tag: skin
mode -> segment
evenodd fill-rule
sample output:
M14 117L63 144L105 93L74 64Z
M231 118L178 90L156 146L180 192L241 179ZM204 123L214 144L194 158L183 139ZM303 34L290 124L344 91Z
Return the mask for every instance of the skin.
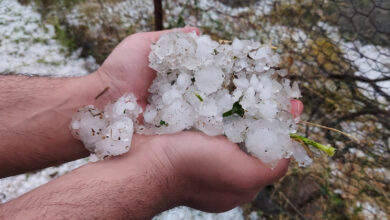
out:
M204 211L217 212L228 210L244 202L250 201L261 188L272 183L284 175L288 167L288 160L281 160L274 169L270 169L259 160L241 151L237 145L230 142L223 136L210 137L199 132L186 131L177 134L154 136L134 135L130 151L124 155L107 160L85 165L22 196L0 206L0 219L148 219L165 210L180 205L187 205ZM13 175L81 158L88 155L82 144L71 136L68 126L72 116L79 107L92 103L101 108L108 102L116 99L126 92L132 92L137 96L139 104L145 108L148 88L155 76L155 72L148 67L148 56L151 44L168 31L133 34L121 42L97 71L85 77L62 79L53 79L36 77L0 76L0 136L0 177ZM301 114L303 106L300 101L292 100L291 112L295 117ZM98 99L93 98L107 87L110 89ZM179 29L185 32L200 31L195 28Z

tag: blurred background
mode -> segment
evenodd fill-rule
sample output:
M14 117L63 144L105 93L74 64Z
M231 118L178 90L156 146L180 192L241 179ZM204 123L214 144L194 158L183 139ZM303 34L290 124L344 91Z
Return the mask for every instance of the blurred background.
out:
M390 0L252 0L248 1L230 0L159 0L117 0L0 0L0 74L23 74L61 77L85 75L97 69L111 51L124 37L137 32L180 27L188 25L199 27L201 31L216 40L250 39L274 46L283 59L280 67L286 68L291 79L299 81L305 107L302 120L338 129L353 136L352 140L339 133L306 124L300 125L300 132L312 139L322 143L328 143L337 148L337 154L332 159L313 151L314 163L311 167L301 169L293 162L286 176L274 184L263 189L254 201L223 214L214 215L183 208L169 211L156 218L165 219L390 219L390 213L390 42ZM84 163L89 159L83 159L78 161L36 172L0 180L0 202L4 202L59 176Z

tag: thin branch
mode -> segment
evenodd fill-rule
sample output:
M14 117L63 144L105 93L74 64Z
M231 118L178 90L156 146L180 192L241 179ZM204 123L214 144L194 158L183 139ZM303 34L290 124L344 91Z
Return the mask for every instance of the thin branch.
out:
M300 123L311 126L313 126L321 128L326 129L342 134L355 141L358 143L361 142L357 138L347 133L334 128L329 127L318 124L305 121L300 121Z
M299 211L297 207L296 208L283 192L280 191L280 194L290 206L294 209L297 214L305 220L307 220L307 219L303 214L303 213Z
M155 29L156 31L165 29L164 28L163 25L163 15L162 4L162 0L154 0L154 15Z

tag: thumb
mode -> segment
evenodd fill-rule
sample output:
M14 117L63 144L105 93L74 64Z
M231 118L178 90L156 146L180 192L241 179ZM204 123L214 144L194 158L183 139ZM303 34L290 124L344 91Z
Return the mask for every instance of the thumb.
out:
M180 31L186 33L194 32L198 35L200 35L200 31L199 28L195 27L186 27L182 28L178 28L166 30L151 32L147 32L148 35L150 40L153 42L156 42L161 36L161 35L174 31Z
M303 111L303 107L304 107L302 102L301 101L296 99L292 99L291 101L290 99L291 107L291 113L294 118L299 118Z

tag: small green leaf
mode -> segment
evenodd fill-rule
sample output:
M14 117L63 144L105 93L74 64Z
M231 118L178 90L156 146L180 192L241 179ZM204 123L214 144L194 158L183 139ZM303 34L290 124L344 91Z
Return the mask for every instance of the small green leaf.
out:
M195 93L195 96L200 100L198 101L203 102L204 101L202 97L197 93Z
M223 117L227 117L232 115L233 114L232 110L230 110L228 111L223 113Z
M237 102L236 101L233 105L232 109L224 113L223 112L223 117L227 117L232 115L235 114L240 115L238 116L243 117L245 113L245 110L244 110L239 102L243 99L242 98L241 96L240 98Z
M168 122L167 124L164 120L160 120L159 124L161 125L159 126L168 126Z

